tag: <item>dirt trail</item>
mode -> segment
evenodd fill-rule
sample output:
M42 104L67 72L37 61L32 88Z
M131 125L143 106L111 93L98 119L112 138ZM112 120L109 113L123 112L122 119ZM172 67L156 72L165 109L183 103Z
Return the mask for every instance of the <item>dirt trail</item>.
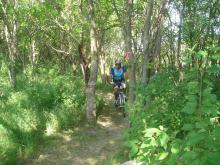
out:
M112 94L106 94L105 97L106 101L108 104L102 114L98 117L97 128L91 128L85 125L79 127L72 130L59 133L52 137L48 141L48 143L41 147L38 155L35 159L29 160L24 164L29 165L98 165L96 164L103 165L106 159L112 156L120 150L122 146L123 134L124 129L129 126L127 120L123 117L121 112L116 110L113 105L113 99Z

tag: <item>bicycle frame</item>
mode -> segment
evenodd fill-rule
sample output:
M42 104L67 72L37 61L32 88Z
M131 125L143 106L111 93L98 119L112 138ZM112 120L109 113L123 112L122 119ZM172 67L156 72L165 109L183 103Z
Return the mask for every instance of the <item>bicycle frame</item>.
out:
M122 86L119 86L119 90L118 94L117 101L119 107L124 107L125 103L125 99Z

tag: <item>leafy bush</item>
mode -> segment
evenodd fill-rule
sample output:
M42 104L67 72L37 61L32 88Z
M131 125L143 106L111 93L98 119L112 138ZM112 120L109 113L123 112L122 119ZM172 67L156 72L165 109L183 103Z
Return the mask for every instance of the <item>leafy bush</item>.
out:
M71 74L58 75L55 69L51 69L39 68L39 69L34 78L28 78L18 74L18 85L16 91L12 90L7 82L7 76L0 80L0 109L1 107L0 116L0 157L1 163L11 164L15 164L17 160L33 154L37 150L37 145L45 135L49 135L60 129L66 129L72 127L82 119L85 113L85 100L83 80L77 77L73 77Z
M185 69L183 80L179 80L178 71L164 70L152 77L147 87L140 85L137 91L137 100L134 106L129 109L132 126L127 132L125 145L129 151L129 155L130 159L136 158L140 161L144 161L148 164L217 164L220 160L220 136L220 127L218 118L219 112L219 101L216 96L220 92L216 89L220 86L215 84L218 79L218 72L214 71L207 64L206 60L209 59L206 52L199 51L201 52L195 53L196 61L196 65L189 70ZM213 79L215 80L213 85Z

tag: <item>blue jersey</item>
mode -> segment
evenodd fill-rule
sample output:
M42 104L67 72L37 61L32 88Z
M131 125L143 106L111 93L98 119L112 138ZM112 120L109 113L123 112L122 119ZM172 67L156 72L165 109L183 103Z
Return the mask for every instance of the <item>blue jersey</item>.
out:
M123 66L119 69L118 69L115 67L111 68L111 73L113 76L113 81L123 81L124 79L124 73L126 72L126 68Z

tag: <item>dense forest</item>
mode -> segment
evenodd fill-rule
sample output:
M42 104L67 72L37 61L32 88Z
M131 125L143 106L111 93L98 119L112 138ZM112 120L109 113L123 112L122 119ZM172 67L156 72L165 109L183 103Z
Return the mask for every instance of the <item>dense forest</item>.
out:
M99 115L106 112L105 107L107 101L103 99L103 94L112 93L113 89L109 82L109 72L114 63L115 59L120 59L127 70L127 101L125 106L126 118L131 125L124 129L123 144L117 156L107 163L101 164L119 164L131 160L135 160L144 164L184 164L203 165L219 164L220 158L220 37L220 0L215 0L0 0L0 164L21 164L26 160L34 157L44 143L45 137L49 137L58 132L76 127L87 123L91 128L96 126ZM112 105L111 111L118 111ZM65 164L61 162L57 164Z

